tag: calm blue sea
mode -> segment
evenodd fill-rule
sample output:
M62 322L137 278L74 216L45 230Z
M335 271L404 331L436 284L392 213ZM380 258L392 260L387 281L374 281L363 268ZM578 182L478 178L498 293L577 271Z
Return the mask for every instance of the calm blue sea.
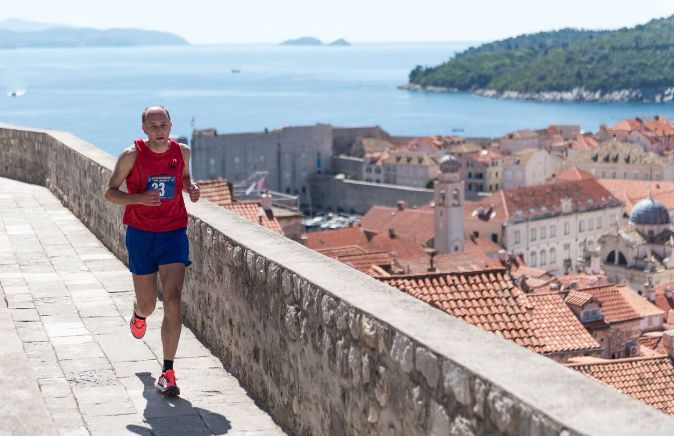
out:
M140 112L148 104L159 103L169 107L174 123L173 136L191 135L193 118L196 128L214 127L220 132L256 131L288 125L303 125L321 122L341 126L379 125L396 135L452 134L454 129L463 129L463 136L499 136L519 128L540 128L552 123L576 123L586 130L597 130L599 123L613 123L628 117L657 113L674 119L674 104L543 103L496 100L465 94L426 94L397 90L397 86L406 82L408 72L417 64L434 65L445 61L456 51L467 47L466 43L426 43L422 44L362 44L344 48L328 47L284 47L265 45L0 50L0 88L6 91L0 97L0 122L70 131L115 155L140 135ZM25 95L14 98L5 94L12 89L25 90Z

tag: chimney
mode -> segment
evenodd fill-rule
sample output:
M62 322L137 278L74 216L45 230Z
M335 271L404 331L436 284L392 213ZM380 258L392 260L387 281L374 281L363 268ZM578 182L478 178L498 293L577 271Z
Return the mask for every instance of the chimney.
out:
M644 284L644 293L646 297L650 302L654 302L655 300L655 287L652 281L649 280L649 281Z
M401 211L405 210L406 205L405 201L399 200L396 202L397 208L400 212Z
M265 212L264 210L261 206L258 210L258 224L262 225L263 221L263 216L264 218Z
M674 358L674 330L666 330L663 334L662 338L661 340L664 346L667 351L670 358Z
M673 289L674 289L672 285L666 285L665 288L664 292L666 297L669 299L673 298L672 297L672 293Z
M599 251L594 251L591 256L590 267L590 273L596 275L600 274L601 270L601 266L600 262Z
M272 209L272 198L271 194L269 194L267 190L264 190L260 197L260 203L262 207L265 211L271 211Z
M429 268L426 270L429 272L436 272L437 270L434 264L434 258L437 253L435 249L431 248L427 248L425 251L429 256Z

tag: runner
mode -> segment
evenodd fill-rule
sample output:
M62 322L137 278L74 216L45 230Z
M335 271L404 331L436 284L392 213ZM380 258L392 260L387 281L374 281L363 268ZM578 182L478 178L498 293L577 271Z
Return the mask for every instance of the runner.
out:
M136 297L130 327L132 335L140 340L146 333L146 318L154 311L157 299L157 274L162 285L164 316L161 328L164 362L162 373L155 384L158 390L169 395L179 395L173 364L180 336L181 326L181 294L184 278L185 268L190 265L187 232L187 214L181 191L187 191L192 202L199 201L200 193L198 185L193 183L189 170L190 149L187 145L178 143L168 137L172 126L168 110L162 106L150 106L142 112L142 130L149 137L147 141L137 140L119 156L105 193L105 199L115 204L125 205L123 223L127 225L126 240L130 270L132 274ZM125 180L128 193L119 189Z

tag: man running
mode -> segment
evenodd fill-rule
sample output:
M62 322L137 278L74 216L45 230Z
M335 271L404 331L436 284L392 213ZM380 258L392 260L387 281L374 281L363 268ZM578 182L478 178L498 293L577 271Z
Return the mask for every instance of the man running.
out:
M115 204L125 205L123 223L127 225L126 238L130 270L132 274L136 298L130 325L132 335L139 339L144 336L146 329L146 318L154 311L157 299L157 274L162 284L164 315L161 330L164 362L161 376L157 379L156 386L159 391L171 395L179 395L173 364L181 332L181 294L186 266L190 266L188 241L186 230L188 221L186 209L181 192L187 191L192 202L199 201L200 189L192 180L189 170L190 148L169 138L172 125L168 110L162 106L150 106L142 112L142 129L148 138L147 142L139 139L119 156L105 193L105 199ZM119 189L125 180L128 193Z

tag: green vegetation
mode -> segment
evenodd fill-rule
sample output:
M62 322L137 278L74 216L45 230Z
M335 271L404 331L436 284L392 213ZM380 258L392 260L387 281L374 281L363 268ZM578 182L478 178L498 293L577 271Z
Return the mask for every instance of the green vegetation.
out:
M583 88L590 91L612 92L626 89L643 91L652 94L674 86L674 16L668 18L653 20L644 25L612 31L588 31L569 29L520 36L468 49L447 62L436 67L417 66L409 75L410 83L426 87L431 86L444 87L461 91L489 90L533 93L549 91L569 91L575 88Z

